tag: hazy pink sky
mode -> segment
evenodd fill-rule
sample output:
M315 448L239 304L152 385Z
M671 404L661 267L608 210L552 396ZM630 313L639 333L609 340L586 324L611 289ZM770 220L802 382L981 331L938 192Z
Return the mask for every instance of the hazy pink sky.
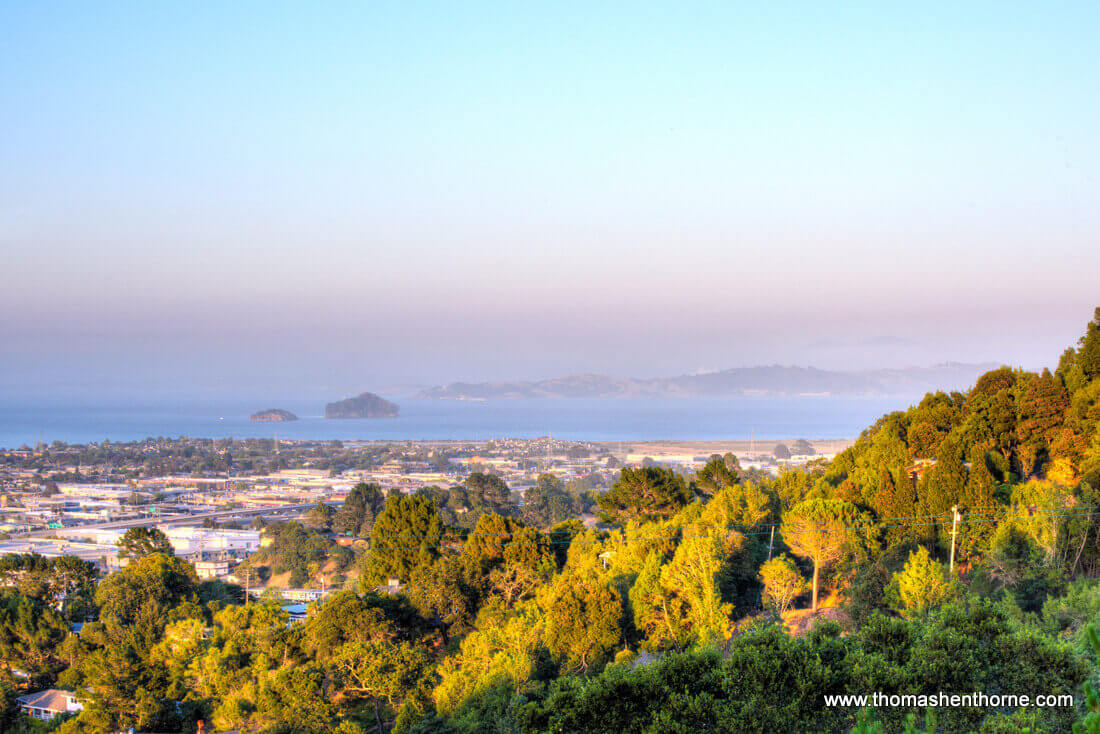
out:
M874 5L827 12L733 8L724 3L657 9L640 5L524 10L515 7L346 3L295 12L242 3L220 10L12 4L0 19L0 250L0 390L245 390L283 394L341 394L400 383L543 377L582 371L642 376L776 362L837 367L926 364L948 360L1053 364L1100 303L1100 78L1097 7L1084 3L1055 11L1001 3L885 10Z

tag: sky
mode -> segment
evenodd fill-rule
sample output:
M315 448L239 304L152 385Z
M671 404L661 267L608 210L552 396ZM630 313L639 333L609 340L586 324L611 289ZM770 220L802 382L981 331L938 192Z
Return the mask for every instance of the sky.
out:
M327 395L460 380L533 379L584 371L642 377L776 363L842 368L990 361L1033 367L1054 364L1100 303L1100 6L1095 3L384 3L49 3L8 1L0 5L0 394L187 391Z

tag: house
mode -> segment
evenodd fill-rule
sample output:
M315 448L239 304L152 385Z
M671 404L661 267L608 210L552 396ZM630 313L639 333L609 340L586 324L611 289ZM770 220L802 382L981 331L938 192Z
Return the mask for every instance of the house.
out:
M220 576L228 575L230 564L229 560L199 560L194 562L197 575L200 579L206 580L218 578Z
M290 604L282 605L281 609L289 614L288 627L292 624L297 622L301 622L306 619L308 612L308 604Z
M299 602L311 602L319 600L331 594L331 590L295 588L296 589L282 589L281 594L282 598L288 601Z
M21 696L16 699L19 709L27 715L40 720L49 720L60 714L82 711L83 706L76 698L75 693L58 689L48 689Z
M912 482L919 482L923 477L927 470L935 466L937 460L933 458L925 458L923 459L918 459L911 465L906 467L904 471L908 474Z

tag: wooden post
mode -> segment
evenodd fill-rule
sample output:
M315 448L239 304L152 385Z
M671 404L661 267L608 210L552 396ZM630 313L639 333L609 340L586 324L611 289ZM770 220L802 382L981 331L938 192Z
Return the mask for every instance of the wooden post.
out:
M951 536L951 544L950 557L949 574L953 575L955 552L956 543L957 525L960 515L958 511L957 505L952 507L953 517Z

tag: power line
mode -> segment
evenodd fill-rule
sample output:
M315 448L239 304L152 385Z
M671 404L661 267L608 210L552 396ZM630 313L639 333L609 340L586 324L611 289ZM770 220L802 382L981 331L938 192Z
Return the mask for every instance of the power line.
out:
M665 529L661 535L649 535L624 533L621 537L583 538L579 533L571 538L556 539L550 532L536 531L542 540L533 542L522 538L513 537L519 533L472 533L468 536L454 535L433 536L417 534L399 534L376 536L357 540L375 542L398 538L432 540L437 542L405 545L384 544L387 549L443 548L458 545L471 548L497 548L503 545L534 546L540 545L567 546L577 542L594 544L598 543L679 540L714 537L723 530L732 530L729 526L692 525L682 527L688 529L698 528L704 532L692 534L683 532L670 534ZM822 533L899 528L932 527L941 523L936 519L949 519L951 515L925 516L922 522L881 524L875 522L853 525L839 525L812 527L813 531ZM1064 512L1052 511L1038 511L1021 514L960 521L969 524L990 524L1012 519L1047 518L1045 519L1100 516L1100 506ZM782 528L782 524L763 524L755 526L762 529L756 532L737 533L743 537L770 536L773 528ZM259 552L276 553L307 553L334 548L330 545L290 550L263 549ZM498 543L469 543L470 538L496 537L509 538ZM791 528L801 528L813 523L791 524ZM616 529L599 531L615 533Z

